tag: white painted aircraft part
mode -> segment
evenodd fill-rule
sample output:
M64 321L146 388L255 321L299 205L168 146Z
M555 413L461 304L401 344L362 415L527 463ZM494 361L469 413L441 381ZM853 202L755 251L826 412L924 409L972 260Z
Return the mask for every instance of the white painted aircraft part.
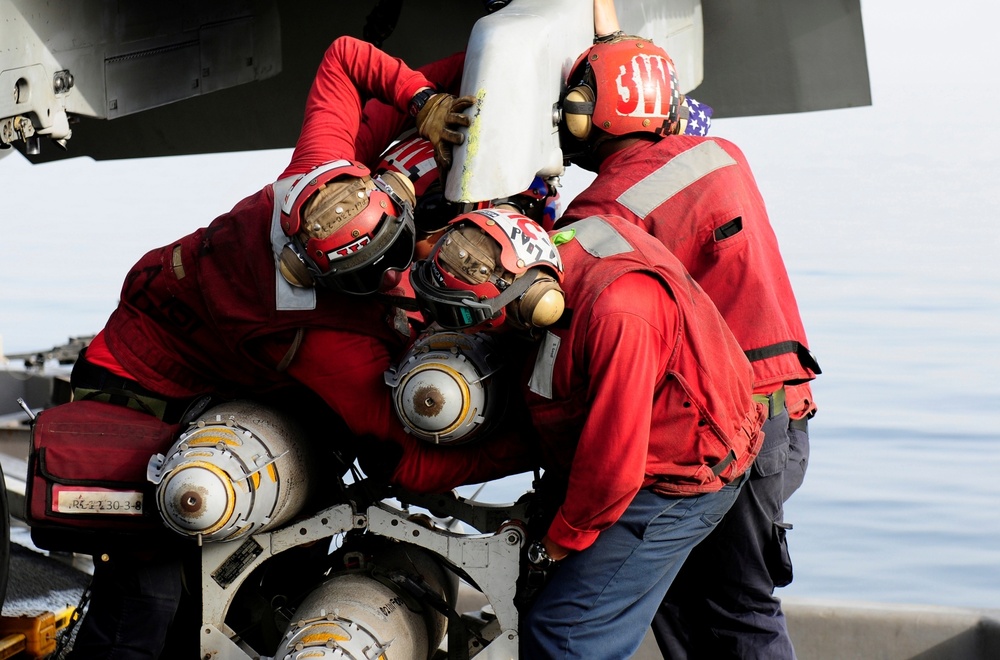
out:
M476 113L464 144L453 149L453 164L446 181L446 197L452 201L473 202L497 199L520 193L529 187L534 176L559 176L565 171L558 133L559 103L568 77L577 58L593 43L593 0L513 0L507 7L476 22L470 37L460 94L477 97ZM703 75L703 32L700 0L628 0L618 0L615 7L624 32L650 38L674 57L683 91L687 91L701 83Z

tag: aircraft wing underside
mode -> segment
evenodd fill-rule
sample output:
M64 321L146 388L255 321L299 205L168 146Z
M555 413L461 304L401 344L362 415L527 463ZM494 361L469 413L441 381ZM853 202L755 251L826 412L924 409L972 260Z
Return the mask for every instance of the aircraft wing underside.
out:
M217 3L80 0L58 8L25 0L0 0L2 14L0 62L0 86L14 93L0 95L0 143L14 144L35 164L77 155L102 160L293 147L300 128L305 97L323 50L342 33L368 39L415 67L466 48L468 53L462 91L480 96L478 155L463 147L455 154L460 173L449 178L449 196L466 200L515 193L536 173L558 173L562 160L554 123L563 80L576 56L591 43L593 0L515 0L490 15L480 0L358 0L350 3L309 0L221 0ZM618 0L617 7L623 29L661 43L677 62L683 87L714 108L716 117L785 113L868 105L871 101L859 0L815 0L805 3L770 0ZM509 166L485 166L501 143Z

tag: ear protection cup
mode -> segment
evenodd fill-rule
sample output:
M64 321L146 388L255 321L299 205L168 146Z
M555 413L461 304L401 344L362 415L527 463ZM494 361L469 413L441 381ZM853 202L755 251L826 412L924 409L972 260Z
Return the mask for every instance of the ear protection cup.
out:
M555 279L548 275L539 272L534 281L520 298L517 304L516 316L524 324L531 328L540 328L552 325L562 316L565 306L564 293Z
M587 85L580 85L570 90L564 98L563 107L563 116L567 131L573 136L584 141L590 134L596 97L593 89Z
M416 203L416 198L414 184L409 178L393 170L389 170L380 174L381 179L386 182L399 197L410 204L411 208L415 207Z
M292 285L305 288L314 286L314 279L308 268L300 256L291 246L286 244L282 249L279 260L279 270L282 276Z

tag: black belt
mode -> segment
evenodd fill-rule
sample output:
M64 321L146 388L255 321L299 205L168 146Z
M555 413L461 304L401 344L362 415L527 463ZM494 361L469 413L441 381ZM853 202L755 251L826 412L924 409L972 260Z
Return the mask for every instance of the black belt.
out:
M718 478L721 474L737 457L734 450L730 450L726 457L724 458L717 464L711 468L712 473Z
M785 411L785 391L783 386L772 393L768 394L753 394L754 401L762 404L767 407L768 415L768 419L772 419Z
M154 416L167 423L177 423L191 404L191 399L173 399L165 397L144 387L136 381L119 376L105 368L86 361L85 356L82 352L72 370L71 383L74 400L92 400L110 403L141 411Z

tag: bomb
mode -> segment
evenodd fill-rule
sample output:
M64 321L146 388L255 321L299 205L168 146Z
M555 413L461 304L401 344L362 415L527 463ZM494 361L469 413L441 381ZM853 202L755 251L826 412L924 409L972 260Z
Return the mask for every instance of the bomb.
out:
M299 512L308 498L310 490L310 462L306 434L291 418L266 407L249 401L234 401L207 410L182 434L166 455L158 454L151 458L147 471L148 480L157 485L156 501L162 518L167 527L183 535L197 537L202 541L230 541L283 524Z

